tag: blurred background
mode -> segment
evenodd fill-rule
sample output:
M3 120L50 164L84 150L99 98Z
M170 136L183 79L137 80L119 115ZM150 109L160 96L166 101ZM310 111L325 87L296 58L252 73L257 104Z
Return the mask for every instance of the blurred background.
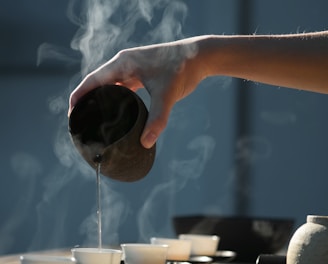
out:
M275 34L327 30L327 0L296 0L284 1L238 0L172 1L165 0L113 1L54 1L46 0L24 1L1 1L0 16L0 117L2 121L0 135L0 255L56 248L68 248L78 245L97 245L95 172L90 169L76 152L68 135L66 114L69 93L78 83L83 75L110 58L121 48L172 40L202 34ZM195 93L177 104L173 111L167 128L159 140L156 160L152 170L143 181L132 183L119 183L102 177L103 206L103 243L117 245L122 242L148 241L151 236L174 236L171 220L174 215L206 214L259 216L268 217L290 217L296 220L296 227L304 223L308 214L327 215L328 153L327 96L270 86L223 77L213 77L201 83ZM139 94L149 105L149 99L143 90Z

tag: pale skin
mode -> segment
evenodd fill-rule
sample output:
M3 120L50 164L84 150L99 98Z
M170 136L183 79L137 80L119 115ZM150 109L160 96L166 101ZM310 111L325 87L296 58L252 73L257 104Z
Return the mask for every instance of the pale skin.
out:
M106 63L86 76L83 80L71 94L69 104L69 114L79 98L89 91L103 84L119 84L125 86L134 91L145 87L151 96L151 103L147 122L140 140L144 147L149 148L153 145L166 126L172 108L177 102L193 92L201 81L210 76L221 75L239 78L279 86L321 93L328 93L328 30L323 32L280 35L265 35L233 36L211 35L201 36L183 39L178 41L134 48L123 50Z

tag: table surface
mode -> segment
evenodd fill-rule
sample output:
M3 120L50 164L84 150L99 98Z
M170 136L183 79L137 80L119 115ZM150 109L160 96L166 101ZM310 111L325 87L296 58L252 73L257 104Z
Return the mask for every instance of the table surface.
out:
M64 249L60 250L56 249L58 250L51 250L38 252L20 253L22 254L6 255L0 256L0 264L20 264L20 256L25 255L29 255L34 254L41 255L58 256L71 257L71 250L69 249ZM245 264L247 263L243 263L229 262L232 264ZM222 264L224 263L228 263L226 262L222 262ZM219 264L221 263L217 263L215 264Z
M62 250L51 250L39 252L33 252L25 253L10 255L6 255L0 256L0 264L20 264L20 256L25 255L29 255L33 254L42 255L61 256L71 257L71 253L70 249L64 249Z

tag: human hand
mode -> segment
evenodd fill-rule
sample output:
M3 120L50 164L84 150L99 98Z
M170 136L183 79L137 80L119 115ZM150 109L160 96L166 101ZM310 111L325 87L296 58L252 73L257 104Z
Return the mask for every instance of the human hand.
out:
M154 144L159 136L166 126L171 110L175 103L191 93L205 76L197 60L198 49L195 39L193 38L179 41L128 49L121 51L109 61L91 73L87 75L84 79L71 94L69 104L69 114L74 106L81 97L88 92L97 87L106 84L116 84L124 86L136 92L140 88L146 88L149 93L151 98L151 102L148 119L141 137L141 142L144 147L149 148Z

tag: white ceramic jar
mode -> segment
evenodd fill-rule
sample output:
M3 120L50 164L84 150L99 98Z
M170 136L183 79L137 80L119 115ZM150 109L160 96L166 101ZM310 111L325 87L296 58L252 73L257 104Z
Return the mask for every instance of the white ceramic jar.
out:
M308 215L306 223L299 227L294 234L291 239L288 247L286 263L289 264L308 264L312 263L319 264L328 264L328 216Z

